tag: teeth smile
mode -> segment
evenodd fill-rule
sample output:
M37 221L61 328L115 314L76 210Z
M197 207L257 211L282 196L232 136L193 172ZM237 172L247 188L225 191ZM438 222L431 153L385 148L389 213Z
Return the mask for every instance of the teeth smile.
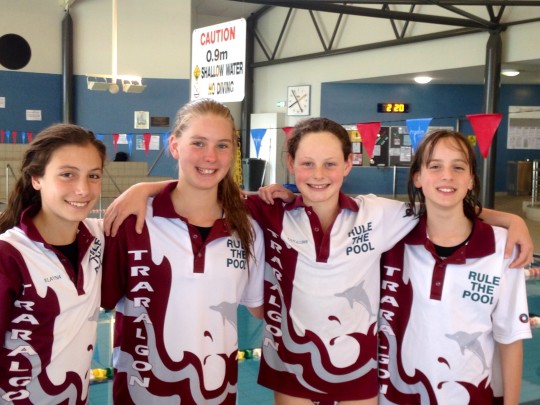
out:
M327 185L309 185L313 188L318 189L322 189L327 187Z
M456 190L452 188L451 188L438 188L439 191L446 192L452 192Z
M81 207L81 208L86 206L89 203L85 202L80 202L68 201L69 204L76 207Z
M213 169L202 169L200 168L198 169L201 174L212 174L217 170Z

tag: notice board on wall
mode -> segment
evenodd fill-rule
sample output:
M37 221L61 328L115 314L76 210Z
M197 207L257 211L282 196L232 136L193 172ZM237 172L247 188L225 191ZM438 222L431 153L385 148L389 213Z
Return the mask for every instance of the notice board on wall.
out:
M540 149L540 106L509 106L507 148L510 149Z
M404 166L408 167L410 165L412 157L412 147L410 138L406 126L397 126L393 127L390 127L389 140L389 166Z

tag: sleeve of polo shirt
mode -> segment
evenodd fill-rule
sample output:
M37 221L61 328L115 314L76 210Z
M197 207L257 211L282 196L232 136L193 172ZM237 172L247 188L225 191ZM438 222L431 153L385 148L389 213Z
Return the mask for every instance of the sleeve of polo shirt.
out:
M378 219L383 226L385 235L386 250L391 248L411 231L418 222L418 219L413 216L406 216L407 203L396 200L379 197L373 194L355 197L362 200L368 209L374 210L370 216L377 218L381 216L383 217ZM363 209L361 204L360 209Z
M255 233L255 237L253 251L255 260L250 260L249 271L249 279L241 300L241 304L247 307L256 307L262 305L264 300L263 299L264 273L265 259L263 234L261 229L257 224L252 221L253 228Z
M511 258L503 260L504 271L500 281L500 293L499 298L492 316L493 322L493 332L494 338L498 343L507 344L523 339L532 338L528 314L528 308L526 290L525 275L523 269L510 269L509 264L514 260L517 255L517 249L515 249ZM505 229L494 227L498 246L496 250L504 252L504 244L507 232ZM503 257L503 253L499 254Z
M125 291L127 284L128 269L126 269L127 263L127 240L129 232L135 233L135 216L130 216L121 225L115 237L107 236L105 242L105 248L103 264L103 269L101 293L101 306L105 309L114 309L119 299L125 295Z
M5 333L11 320L12 309L15 301L20 294L23 282L18 269L25 268L26 266L20 253L10 244L4 241L0 241L0 309L0 336L5 336Z
M257 223L262 224L262 221L264 221L263 206L266 203L262 201L258 195L252 194L254 195L248 195L245 199L245 203L250 214Z

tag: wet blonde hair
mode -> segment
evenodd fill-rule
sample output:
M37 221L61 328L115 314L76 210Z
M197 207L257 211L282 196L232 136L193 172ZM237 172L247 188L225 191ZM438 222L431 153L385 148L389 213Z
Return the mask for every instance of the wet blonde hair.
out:
M255 259L253 251L254 236L254 232L249 219L248 212L242 197L241 190L234 180L233 173L233 165L231 161L231 166L228 171L226 176L219 182L218 189L218 201L222 206L225 216L226 223L231 231L236 233L241 242L246 254L246 259L249 266L250 259ZM224 118L230 122L231 126L231 136L233 148L233 158L237 154L237 141L234 120L230 111L225 105L210 99L198 99L185 104L177 113L175 119L174 127L172 134L178 138L188 129L192 120L202 116L211 115Z

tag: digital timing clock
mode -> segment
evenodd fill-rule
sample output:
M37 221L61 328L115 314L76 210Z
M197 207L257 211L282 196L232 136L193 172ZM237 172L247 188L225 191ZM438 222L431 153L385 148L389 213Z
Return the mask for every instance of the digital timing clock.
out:
M405 103L400 103L391 102L387 103L378 103L377 106L377 112L382 113L408 113L409 109L409 104Z

